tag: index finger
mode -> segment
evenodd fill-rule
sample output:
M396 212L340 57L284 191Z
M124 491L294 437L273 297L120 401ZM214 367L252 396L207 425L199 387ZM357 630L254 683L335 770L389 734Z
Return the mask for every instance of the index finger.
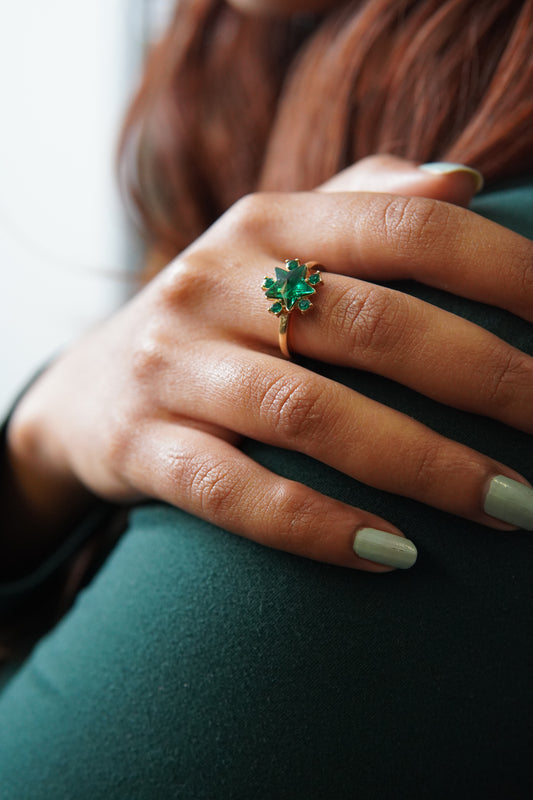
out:
M282 195L260 194L244 198L236 204L233 211L245 229L260 239L275 259L298 257L301 262L318 261L328 270L374 281L410 279L465 297L505 309L533 322L533 242L464 208L427 198L371 193L330 193L309 192Z

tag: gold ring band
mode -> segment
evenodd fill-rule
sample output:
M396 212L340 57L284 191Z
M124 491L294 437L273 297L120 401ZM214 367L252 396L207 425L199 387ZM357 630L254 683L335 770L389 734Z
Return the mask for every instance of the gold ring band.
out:
M279 341L279 345L282 355L288 359L291 357L289 346L288 337L290 318L290 313L285 311L280 313L279 318L279 331L278 335Z

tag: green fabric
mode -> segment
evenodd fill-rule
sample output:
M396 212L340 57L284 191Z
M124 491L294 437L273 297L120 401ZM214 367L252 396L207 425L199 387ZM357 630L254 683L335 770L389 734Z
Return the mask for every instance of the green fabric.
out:
M258 546L158 503L133 510L127 533L69 615L40 644L0 697L0 799L5 800L84 798L225 800L310 799L497 798L516 800L533 796L529 754L533 732L533 605L532 601L533 547L531 534L495 532L408 500L372 490L304 456L249 442L245 450L270 468L391 519L416 541L420 559L411 571L376 576L320 564ZM533 438L491 421L447 408L376 376L312 364L317 369L413 415L447 435L493 455L533 479ZM401 286L472 319L533 355L532 327L504 312L410 283ZM480 196L474 207L533 237L533 186Z

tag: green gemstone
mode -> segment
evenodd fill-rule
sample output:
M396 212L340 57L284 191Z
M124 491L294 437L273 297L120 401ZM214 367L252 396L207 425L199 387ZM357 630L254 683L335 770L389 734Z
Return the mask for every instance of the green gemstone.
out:
M301 282L295 286L293 290L285 293L284 297L285 303L288 309L291 310L300 299L303 296L316 293L314 289L303 282Z
M309 276L308 281L311 285L316 285L320 283L321 279L320 273L317 272Z
M275 283L274 279L270 278L265 278L264 283L263 281L262 287L265 289L271 288Z
M299 260L297 259L293 259L295 260L290 260L286 262L287 266L288 269L291 270L295 269L300 266L299 264Z
M269 309L270 312L276 315L278 315L283 310L283 306L282 303L277 302L272 305Z
M305 299L304 299L299 302L298 306L300 310L300 311L304 312L308 310L311 306L312 304L309 300Z
M316 290L307 282L307 267L305 264L301 265L294 261L295 266L291 269L275 268L276 277L271 286L266 289L266 297L270 299L275 299L280 301L288 311L291 311L300 300L305 296L314 294Z

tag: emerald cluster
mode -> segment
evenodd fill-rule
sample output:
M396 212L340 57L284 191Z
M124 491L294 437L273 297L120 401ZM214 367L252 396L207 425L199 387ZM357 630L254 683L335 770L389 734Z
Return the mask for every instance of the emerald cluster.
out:
M276 300L268 311L278 316L283 312L289 313L296 307L303 313L311 308L312 304L308 297L316 292L316 286L321 283L321 277L318 271L311 272L306 264L300 264L298 259L286 260L286 269L275 267L276 279L266 277L262 286L267 298Z

